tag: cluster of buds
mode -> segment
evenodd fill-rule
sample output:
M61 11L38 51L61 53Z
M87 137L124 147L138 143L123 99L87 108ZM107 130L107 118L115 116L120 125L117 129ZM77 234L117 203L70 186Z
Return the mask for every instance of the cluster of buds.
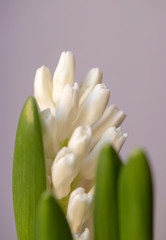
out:
M126 115L114 105L107 106L110 95L110 91L102 82L102 74L98 68L94 68L89 71L79 86L78 82L74 82L75 78L75 60L74 55L70 52L62 52L59 62L52 78L51 74L48 68L43 66L37 70L34 83L34 94L39 106L43 135L43 140L45 152L48 188L51 188L58 200L68 198L67 214L66 216L72 231L75 239L82 239L86 240L90 239L90 233L88 223L92 213L93 205L93 181L96 169L97 160L99 152L102 146L108 143L114 146L115 150L119 152L127 138L127 134L123 134L119 127Z

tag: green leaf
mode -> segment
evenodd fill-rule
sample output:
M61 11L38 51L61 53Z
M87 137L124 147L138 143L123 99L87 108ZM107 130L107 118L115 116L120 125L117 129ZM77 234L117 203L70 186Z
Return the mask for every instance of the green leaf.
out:
M100 153L99 158L96 176L95 199L94 219L95 237L96 240L119 240L118 218L118 214L117 191L118 177L120 166L121 166L121 162L117 154L114 149L109 144L103 147Z
M153 205L152 196L152 182L150 170L148 163L147 157L143 151L138 149L133 152L128 159L127 163L122 169L119 180L119 197L120 231L120 240L152 240Z
M40 200L37 213L36 224L36 240L72 240L72 236L67 222L62 210L58 203L52 195L51 193L45 192L42 196Z
M36 102L33 97L29 97L26 102L23 108L19 121L18 125L16 138L15 142L15 146L13 166L13 197L15 218L18 240L33 240L35 235L35 224L36 208L40 197L42 192L46 190L46 178L45 165L44 154L40 122L38 110Z

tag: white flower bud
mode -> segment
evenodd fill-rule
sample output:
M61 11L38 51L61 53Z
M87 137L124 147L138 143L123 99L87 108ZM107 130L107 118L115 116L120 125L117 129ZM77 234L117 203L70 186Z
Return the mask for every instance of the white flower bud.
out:
M53 163L52 168L52 181L55 194L58 199L64 198L63 197L67 196L70 191L70 186L74 179L77 175L78 171L76 162L76 158L75 156L68 148L64 147L58 153Z
M94 88L97 84L101 83L102 79L102 74L99 70L98 68L94 68L90 70L85 77L80 85L80 96L79 107L82 106L82 105L85 101Z
M47 158L51 158L55 157L56 154L58 150L58 145L56 137L56 124L55 117L51 114L50 109L43 110L45 111L40 112L41 126L42 126L43 140L45 152L45 154Z
M120 127L115 130L118 131L118 137L116 138L116 142L114 147L117 152L119 152L121 149L128 136L128 134L126 133L123 134Z
M93 195L90 193L85 193L85 191L82 187L75 189L71 194L69 200L67 212L67 218L69 222L72 232L77 233L79 233L80 232L83 225L90 215L91 211L92 211L92 207Z
M104 112L104 113L97 123L95 125L93 129L93 135L91 143L91 148L93 148L95 144L96 144L103 134L107 129L114 126L115 127L119 127L121 123L122 123L126 116L123 111L119 110L115 105L110 105Z
M55 111L55 106L52 101L52 92L53 86L52 79L50 71L47 67L43 66L38 69L37 69L34 81L34 95L36 99L41 111L47 108L50 108L52 113L53 112Z
M72 52L62 52L61 56L60 57L59 62L56 69L54 73L53 80L53 99L55 103L56 103L65 85L68 83L72 85L73 85L75 77L75 60L74 56Z
M95 173L98 156L99 153L101 149L105 144L109 144L113 145L113 146L117 152L119 152L127 137L127 134L125 133L123 134L119 128L112 127L108 129L107 130L103 135L102 137L93 149L88 156L82 163L81 169L82 168L81 172L83 176L87 179L91 179L93 178Z
M66 139L69 135L71 130L73 120L75 119L77 112L78 108L79 94L79 87L77 83L75 83L74 86L70 85L71 84L66 84L58 101L57 100L56 113L56 117L55 115L56 120L57 132L57 137L58 141L62 141Z
M73 236L74 240L90 240L90 232L88 228L85 228L84 232L79 236L79 234L73 234Z
M91 137L92 134L90 126L86 125L88 126L80 126L75 129L73 134L72 135L68 144L68 148L75 153L78 157L82 159L83 158L88 154L90 145Z
M109 89L103 84L97 84L80 109L75 123L74 126L87 125L92 125L97 122L102 115L105 109L109 99L110 93Z

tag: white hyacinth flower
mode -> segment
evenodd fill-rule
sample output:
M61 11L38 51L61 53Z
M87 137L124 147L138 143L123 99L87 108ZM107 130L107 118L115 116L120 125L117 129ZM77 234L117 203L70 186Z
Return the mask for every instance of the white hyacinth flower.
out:
M97 84L101 83L102 79L102 74L99 70L98 68L94 68L92 69L87 73L86 77L85 77L80 85L80 91L79 95L80 93L79 107L82 106L82 105L85 101L94 88Z
M41 111L45 109L50 108L53 114L55 110L55 105L53 101L52 100L52 94L53 86L52 79L50 71L47 67L43 66L37 70L36 73L34 83L34 94L39 106Z
M80 187L76 189L71 193L69 200L67 212L67 218L69 222L71 228L74 233L78 233L80 232L83 225L86 221L90 215L92 208L93 194L91 193L85 193L85 190L82 188Z
M68 144L69 149L75 153L78 157L82 159L82 158L86 156L86 152L87 153L90 146L91 139L92 135L92 132L90 126L86 125L87 126L80 126L75 129L72 135Z
M80 108L76 119L75 126L86 125L92 125L96 123L99 120L103 113L107 105L109 99L110 93L109 89L103 84L97 84L84 103Z
M55 156L58 150L58 148L56 136L56 123L54 115L52 115L50 109L48 108L41 112L40 116L43 133L43 140L45 152L45 154L47 158L51 158Z
M61 56L60 57L59 62L56 69L54 73L53 80L53 99L55 103L56 103L62 92L64 87L68 83L72 85L73 85L75 77L75 60L74 56L72 52L62 52Z
M63 141L63 139L65 139L69 136L72 124L72 123L75 119L77 114L79 97L79 87L77 83L76 82L73 86L69 84L66 84L58 101L57 100L56 111L55 119L56 117L57 134L57 138L59 141Z
M59 199L60 199L66 196L70 191L70 186L76 176L78 172L75 154L71 152L68 148L65 147L61 149L57 155L52 165L52 179L53 185L55 192L56 197Z
M52 78L49 69L43 66L37 70L34 83L34 94L39 105L45 155L46 160L47 182L48 187L52 190L59 201L63 201L69 199L67 210L67 216L74 238L78 240L89 240L93 237L93 233L90 234L89 229L91 229L91 216L88 215L92 210L92 203L93 193L88 191L93 187L93 180L96 168L98 155L101 147L107 143L111 144L118 153L127 138L127 134L123 134L119 127L126 116L124 112L120 110L114 105L107 106L110 96L110 92L106 85L102 83L102 74L98 68L91 69L80 84L75 82L75 59L73 53L69 52L62 52L59 62Z
M87 179L91 179L94 177L95 173L98 156L99 153L101 148L106 144L110 144L113 145L113 146L117 152L119 152L125 141L127 137L127 133L123 134L120 128L110 127L112 128L107 129L99 141L92 150L88 156L83 162L82 164L81 171L82 175Z
M94 146L102 136L105 131L109 128L114 126L115 127L119 127L121 123L122 123L126 116L123 111L119 110L115 105L110 105L104 112L102 116L99 120L95 125L93 129L93 137L91 143L91 148L95 147Z

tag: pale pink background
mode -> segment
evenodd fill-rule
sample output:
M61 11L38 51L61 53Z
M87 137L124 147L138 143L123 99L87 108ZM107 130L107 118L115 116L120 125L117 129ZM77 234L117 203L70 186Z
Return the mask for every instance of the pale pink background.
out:
M81 80L87 71L92 67L98 66L104 73L104 81L111 90L111 102L116 104L127 113L128 117L123 125L123 130L129 133L129 137L122 151L122 156L125 157L133 147L141 145L145 147L149 155L153 170L155 186L155 240L166 240L166 132L165 128L166 118L166 100L165 96L166 82L166 1L162 0L154 1L142 0L138 1L130 0L117 1L105 0L89 0L31 1L0 0L0 69L1 86L0 101L1 106L0 135L1 160L0 165L0 240L17 240L15 229L12 202L12 160L15 136L18 119L22 106L28 95L33 95L33 81L36 68L44 64L53 72L62 50L70 50L75 53L77 64L77 81Z

